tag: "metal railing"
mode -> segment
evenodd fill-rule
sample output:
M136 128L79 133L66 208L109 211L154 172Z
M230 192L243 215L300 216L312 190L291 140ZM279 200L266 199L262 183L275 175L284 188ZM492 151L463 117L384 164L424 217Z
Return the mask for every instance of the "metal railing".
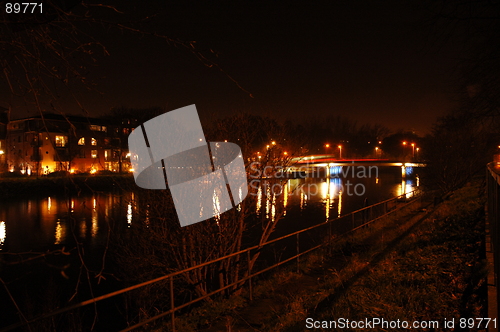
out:
M298 270L301 256L309 253L377 220L418 202L422 202L422 191L413 191L375 204L338 217L300 230L245 249L192 267L172 273L129 287L100 296L18 323L8 326L0 331L8 331L73 310L87 306L143 287L164 281L168 281L170 301L170 309L126 328L121 331L130 331L163 317L170 316L173 331L175 331L175 313L200 301L236 286L241 286L246 282L248 283L249 297L252 301L253 294L252 279L283 264L296 260ZM236 256L247 260L243 277L232 283L184 303L177 305L174 289L175 279L182 275L228 259ZM256 265L250 264L252 252L261 251L274 244L288 240L288 245L282 248L283 254L272 263ZM251 266L259 267L258 271L252 271Z

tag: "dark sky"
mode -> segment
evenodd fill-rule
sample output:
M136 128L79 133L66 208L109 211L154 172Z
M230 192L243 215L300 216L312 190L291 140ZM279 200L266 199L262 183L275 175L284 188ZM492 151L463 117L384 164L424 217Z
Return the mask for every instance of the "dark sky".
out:
M88 29L93 34L106 45L111 55L100 60L90 74L104 95L77 93L91 115L99 115L115 106L137 107L164 106L169 110L195 103L203 120L215 115L226 115L242 112L272 115L277 118L293 118L302 121L312 117L327 115L344 115L364 123L381 123L393 129L414 129L421 135L428 131L435 119L453 106L453 88L452 73L460 56L460 45L440 42L436 37L441 33L428 23L428 12L418 2L396 1L340 1L263 3L259 2L201 2L135 1L116 5L126 13L112 18L127 21L146 15L157 14L151 20L141 25L142 29L187 41L196 41L196 47L214 61L249 93L242 90L217 68L207 68L189 51L170 45L155 37L134 35L101 28ZM77 109L74 105L65 101L64 94L62 105L69 110Z

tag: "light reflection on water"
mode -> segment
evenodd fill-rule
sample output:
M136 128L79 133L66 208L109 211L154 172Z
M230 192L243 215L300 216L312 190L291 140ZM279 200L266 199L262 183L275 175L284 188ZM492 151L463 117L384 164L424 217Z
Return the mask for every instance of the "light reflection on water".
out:
M5 241L6 237L6 225L4 221L0 221L0 250L1 250Z
M87 244L94 247L103 245L106 241L110 220L123 220L124 224L131 224L137 214L134 208L133 194L125 193L120 195L108 193L106 194L98 194L88 197L76 197L72 198L51 196L44 198L22 199L0 202L0 251L21 252L27 252L33 250L45 250L54 245L65 245L72 244L76 241ZM120 205L124 208L115 208Z
M119 194L106 193L87 197L59 197L53 196L45 198L5 201L0 202L0 251L25 252L32 250L44 250L52 246L72 244L76 241L95 247L105 245L111 221L115 221L124 228L133 228L133 224L139 220L139 206L136 195L132 191ZM284 216L286 220L294 220L299 224L315 220L315 222L334 219L342 215L361 208L366 200L371 204L399 195L407 194L420 184L418 177L405 179L382 175L376 178L362 179L367 193L362 197L350 194L346 186L348 179L333 178L329 179L292 179L285 181L280 188L260 185L255 191L255 210L258 216L274 221ZM150 215L150 205L144 205L141 222L148 226Z
M283 210L283 216L287 216L287 211L296 206L302 211L313 208L316 212L320 208L323 212L325 221L336 218L346 213L362 208L366 202L370 205L389 198L406 194L408 198L411 192L420 184L418 175L415 180L409 179L396 180L388 175L379 177L359 179L342 179L337 177L329 179L291 179L284 182L281 190L274 189L280 184L263 181L256 191L256 212L259 216L262 212L261 207L265 204L265 217L274 221L276 210ZM364 185L358 187L354 188L357 183ZM364 193L359 196L355 193Z

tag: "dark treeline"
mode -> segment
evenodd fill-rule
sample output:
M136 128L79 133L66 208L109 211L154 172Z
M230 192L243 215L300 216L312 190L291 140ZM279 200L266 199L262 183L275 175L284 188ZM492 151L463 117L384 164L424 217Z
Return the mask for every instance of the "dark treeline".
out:
M500 116L500 46L498 42L500 35L500 6L497 2L485 1L445 2L428 2L429 9L436 15L431 22L440 28L441 34L436 36L438 43L451 42L459 38L462 45L462 53L456 55L462 60L456 70L457 79L454 88L457 98L458 106L436 122L431 133L424 140L423 155L428 162L426 173L428 183L445 192L456 190L468 182L476 175L485 175L485 165L493 160L493 155L499 152L500 136L499 126Z
M342 158L370 158L401 159L414 160L418 159L418 153L413 153L420 144L421 138L413 132L400 130L395 132L380 124L361 124L347 117L336 115L309 118L305 121L288 119L281 121L272 117L241 112L235 115L217 118L213 117L210 122L203 123L203 128L207 141L227 141L239 144L245 156L249 158L257 153L265 151L267 146L275 142L280 151L289 153L289 155L300 156L312 154L328 154L340 157L338 145L342 146ZM137 109L124 107L114 109L105 117L113 121L120 121L127 118L133 119L138 125L160 114L169 111L161 107L154 107ZM411 144L415 145L413 150ZM403 145L405 141L407 145Z

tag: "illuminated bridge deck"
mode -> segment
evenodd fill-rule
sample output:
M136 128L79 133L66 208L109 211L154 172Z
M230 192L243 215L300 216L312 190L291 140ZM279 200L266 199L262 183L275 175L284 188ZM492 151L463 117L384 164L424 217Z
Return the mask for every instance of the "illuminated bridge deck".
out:
M375 166L380 167L384 166L403 167L424 167L427 165L423 162L407 161L397 161L386 159L341 159L328 155L312 155L310 156L306 156L294 158L291 161L291 165L290 170L293 171L311 167L346 166Z

